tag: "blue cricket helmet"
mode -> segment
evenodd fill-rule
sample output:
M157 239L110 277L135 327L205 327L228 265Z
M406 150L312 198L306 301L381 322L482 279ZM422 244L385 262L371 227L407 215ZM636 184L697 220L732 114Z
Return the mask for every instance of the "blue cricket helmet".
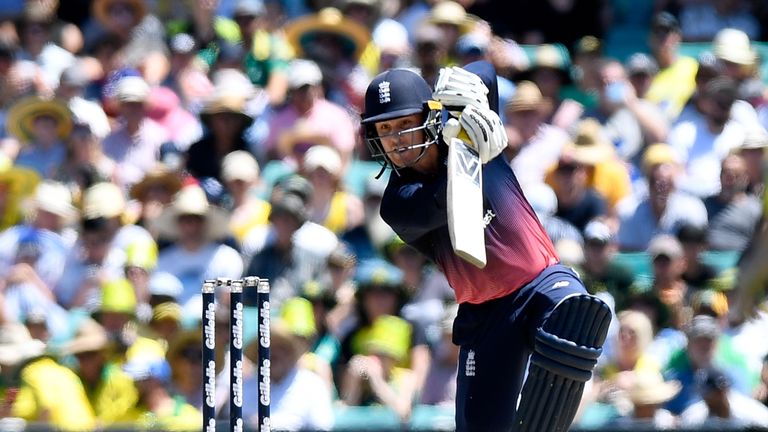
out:
M365 98L365 111L362 116L362 124L368 124L418 113L424 111L425 105L432 97L432 91L428 83L419 74L407 69L391 69L380 74L374 78L367 88Z

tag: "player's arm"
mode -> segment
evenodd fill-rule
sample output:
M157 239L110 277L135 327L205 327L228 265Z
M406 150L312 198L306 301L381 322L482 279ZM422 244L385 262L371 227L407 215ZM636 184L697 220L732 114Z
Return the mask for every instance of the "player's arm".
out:
M410 243L415 241L432 231L447 224L446 195L447 180L445 167L441 166L439 174L431 181L415 181L396 175L391 176L383 197L380 212L382 217L405 242Z

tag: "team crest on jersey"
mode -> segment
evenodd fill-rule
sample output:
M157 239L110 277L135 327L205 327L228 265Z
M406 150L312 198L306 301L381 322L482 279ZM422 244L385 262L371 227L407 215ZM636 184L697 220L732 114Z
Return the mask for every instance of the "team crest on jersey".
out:
M378 86L379 94L379 104L388 103L391 101L390 82L386 81L382 81Z

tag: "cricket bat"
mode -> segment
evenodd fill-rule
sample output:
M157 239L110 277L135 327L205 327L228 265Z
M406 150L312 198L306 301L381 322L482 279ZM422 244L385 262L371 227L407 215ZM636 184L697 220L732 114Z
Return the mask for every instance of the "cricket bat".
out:
M459 138L453 138L449 144L447 163L448 180L447 187L447 209L449 233L454 253L479 268L484 268L486 264L485 229L483 210L482 177L482 164L479 156Z

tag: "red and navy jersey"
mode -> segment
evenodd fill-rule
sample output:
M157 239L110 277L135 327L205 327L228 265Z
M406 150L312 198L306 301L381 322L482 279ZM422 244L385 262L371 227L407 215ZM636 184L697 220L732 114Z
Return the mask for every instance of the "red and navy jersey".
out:
M455 292L458 303L481 303L510 294L535 278L543 270L559 261L554 247L527 200L513 172L503 157L499 156L483 166L483 189L487 266L481 270L453 253L447 223L446 193L447 183L447 170L444 165L436 176L426 176L411 170L401 170L400 175L392 173L382 201L381 214L383 218L405 242L415 247L431 259L441 268Z

